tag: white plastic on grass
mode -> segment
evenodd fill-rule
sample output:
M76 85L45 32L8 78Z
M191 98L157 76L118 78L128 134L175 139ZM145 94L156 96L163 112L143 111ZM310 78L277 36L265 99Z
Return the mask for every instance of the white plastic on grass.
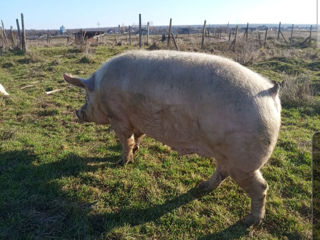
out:
M6 91L2 84L0 84L0 94L8 96L9 95Z

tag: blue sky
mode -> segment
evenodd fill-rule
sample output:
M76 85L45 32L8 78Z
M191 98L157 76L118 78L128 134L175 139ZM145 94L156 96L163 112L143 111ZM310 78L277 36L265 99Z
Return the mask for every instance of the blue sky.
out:
M57 29L63 24L67 29L72 28L101 27L106 27L122 25L130 25L138 23L138 14L142 13L142 23L149 21L154 25L168 25L170 17L173 19L173 25L202 24L206 18L208 24L227 24L229 21L231 24L260 23L278 23L280 20L282 23L305 24L316 24L316 0L305 0L301 1L293 0L221 0L160 0L157 1L153 0L148 1L144 0L133 1L127 0L85 0L87 1L76 0L0 0L0 17L4 22L8 29L11 25L16 28L15 19L20 17L20 13L23 12L25 16L25 24L27 29Z

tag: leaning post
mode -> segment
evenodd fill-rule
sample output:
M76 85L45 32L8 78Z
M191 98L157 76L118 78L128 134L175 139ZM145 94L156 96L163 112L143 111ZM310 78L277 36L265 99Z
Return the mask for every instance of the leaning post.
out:
M131 35L131 26L129 24L129 44L131 45L132 44Z
M293 38L293 34L294 24L292 24L291 32L290 39L290 45L292 45Z
M21 33L20 28L19 21L20 20L16 19L17 31L18 37L21 45Z
M246 32L245 33L246 37L246 41L248 41L248 35L249 27L249 23L247 23Z
M265 47L267 42L268 28L266 28L265 35L264 43L264 47Z
M278 30L277 39L278 41L280 37L281 27L281 22L279 22Z
M139 48L141 48L141 40L142 36L141 27L141 14L139 14Z
M204 20L204 23L202 31L202 35L201 48L204 49L204 41L205 37L206 25L206 20Z
M167 47L171 46L170 45L170 41L172 28L172 18L170 18L169 27L168 38L167 43Z
M147 45L149 45L149 22L147 22Z
M24 20L24 16L22 12L21 15L21 19L22 35L21 37L22 41L21 40L22 51L25 53L27 51L26 42L26 36L25 29Z
M15 37L14 33L13 28L14 27L10 26L10 33L11 37L10 35L11 39L13 48L14 47L16 46Z
M6 44L7 46L8 42L6 34L3 20L1 20L2 28L2 32L5 44Z

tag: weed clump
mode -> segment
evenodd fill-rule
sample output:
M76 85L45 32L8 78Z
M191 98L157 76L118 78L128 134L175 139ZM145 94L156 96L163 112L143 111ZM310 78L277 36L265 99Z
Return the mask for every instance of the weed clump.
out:
M10 68L14 66L14 63L11 61L7 62L6 62L2 64L2 67L5 68Z
M316 93L316 89L312 83L311 78L309 75L305 74L299 74L301 75L293 76L286 76L283 82L283 85L281 89L280 96L282 104L283 105L288 107L307 106L315 105L320 105L319 101L317 101L315 97Z
M28 64L33 63L44 62L45 60L43 56L38 52L29 52L27 53L26 53L25 57L21 59L18 59L17 62L21 64Z
M79 63L87 64L94 63L95 62L93 58L89 55L85 55L81 57L79 61Z

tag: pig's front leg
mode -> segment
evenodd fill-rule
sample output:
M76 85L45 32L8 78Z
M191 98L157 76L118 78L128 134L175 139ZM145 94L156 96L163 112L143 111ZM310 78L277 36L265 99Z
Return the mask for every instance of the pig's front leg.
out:
M118 163L122 165L125 165L130 162L133 162L133 149L135 145L135 140L133 132L128 125L125 124L121 122L111 122L111 125L117 136L122 146L122 156Z

